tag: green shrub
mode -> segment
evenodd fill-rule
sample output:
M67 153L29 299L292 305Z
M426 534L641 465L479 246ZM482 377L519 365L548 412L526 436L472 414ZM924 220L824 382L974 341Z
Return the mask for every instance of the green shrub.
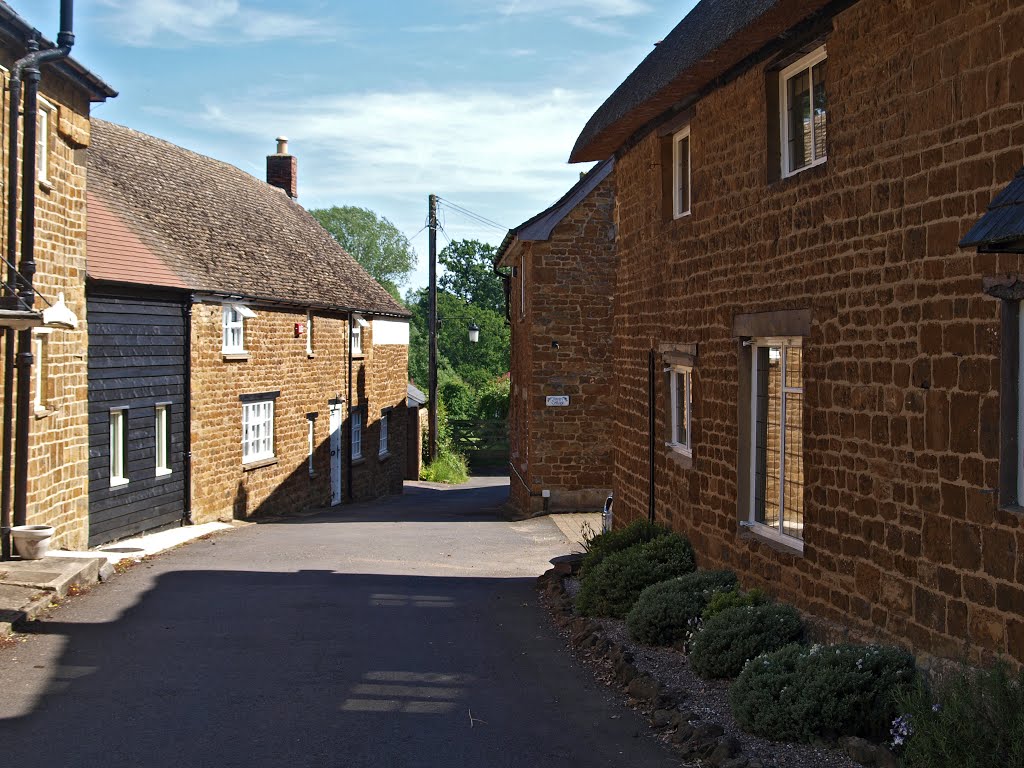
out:
M692 572L695 568L693 550L689 541L673 533L612 554L582 576L576 606L580 614L621 618L626 615L644 589L653 584Z
M769 603L769 597L761 590L756 588L746 592L735 589L719 592L711 596L701 616L702 620L706 622L719 613L729 608L765 605Z
M730 571L700 571L649 586L639 596L626 618L627 627L633 638L649 645L669 645L685 637L695 621L699 619L709 599L723 590L729 590L736 586L736 575Z
M434 462L424 464L420 471L420 479L426 481L453 484L460 484L468 481L468 467L465 457L449 451L440 450Z
M804 631L802 619L794 608L787 605L764 604L728 608L714 615L706 621L691 643L690 660L695 672L706 678L730 678L739 675L748 660L801 641Z
M594 568L610 555L672 533L671 529L666 526L650 522L646 520L637 520L624 527L596 535L588 543L587 554L582 564L581 575Z
M732 711L741 727L755 734L780 741L810 741L816 738L831 739L845 734L878 739L885 737L894 715L896 694L912 684L915 677L913 658L902 650L887 647L845 645L808 647L791 645L772 653L758 657L748 663L730 689L729 696Z
M894 721L890 732L893 746L900 750L901 764L906 768L1024 768L1024 671L1012 677L1003 665L990 670L965 670L936 687L933 695L922 682L898 696L898 706L901 716Z

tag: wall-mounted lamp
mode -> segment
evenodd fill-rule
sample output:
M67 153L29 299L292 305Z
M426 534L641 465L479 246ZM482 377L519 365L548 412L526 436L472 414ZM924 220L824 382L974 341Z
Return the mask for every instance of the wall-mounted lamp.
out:
M475 322L471 322L468 327L468 333L470 342L475 344L479 342L480 332L480 328Z
M551 348L554 349L558 349L559 345L558 341L552 339L551 344Z

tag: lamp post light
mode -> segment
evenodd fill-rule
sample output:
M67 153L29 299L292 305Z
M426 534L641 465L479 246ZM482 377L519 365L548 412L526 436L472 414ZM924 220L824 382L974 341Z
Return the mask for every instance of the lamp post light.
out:
M479 343L480 332L480 328L475 322L471 322L468 327L469 341L474 344Z

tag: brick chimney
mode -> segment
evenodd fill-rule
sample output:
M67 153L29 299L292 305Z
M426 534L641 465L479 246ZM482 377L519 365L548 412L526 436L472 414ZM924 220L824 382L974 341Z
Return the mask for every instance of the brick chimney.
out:
M288 153L288 137L281 136L276 139L277 143L277 154L267 156L267 183L283 190L292 198L297 198L297 159Z

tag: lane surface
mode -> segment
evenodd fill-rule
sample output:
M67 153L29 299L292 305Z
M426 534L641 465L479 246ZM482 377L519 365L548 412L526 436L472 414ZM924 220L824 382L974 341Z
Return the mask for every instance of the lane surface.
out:
M414 766L666 766L679 764L655 740L641 737L647 726L574 662L548 622L532 584L551 556L567 552L567 541L550 519L504 522L495 509L507 496L507 480L484 479L454 491L411 487L406 495L290 521L256 525L197 542L137 566L36 623L29 641L0 650L0 743L4 765L46 768L53 766L255 766L376 768Z

